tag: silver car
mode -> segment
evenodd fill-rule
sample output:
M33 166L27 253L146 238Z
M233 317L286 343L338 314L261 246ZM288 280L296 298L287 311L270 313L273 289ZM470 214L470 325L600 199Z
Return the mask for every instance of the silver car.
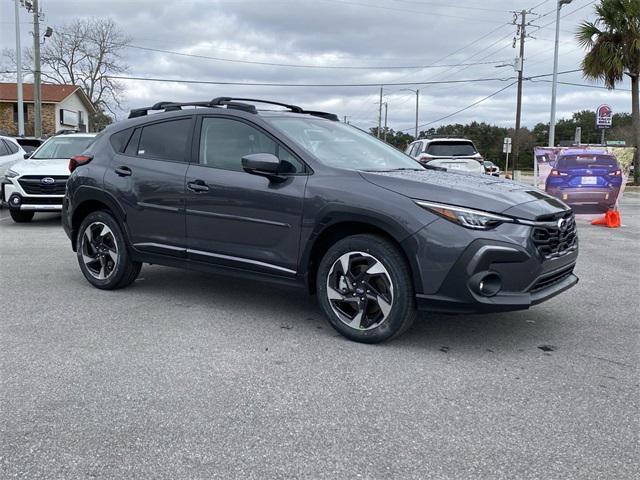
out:
M484 174L483 159L470 139L456 138L429 138L427 139L420 139L413 142L406 148L405 153L411 156L424 165L444 168L448 170L457 170L472 173Z

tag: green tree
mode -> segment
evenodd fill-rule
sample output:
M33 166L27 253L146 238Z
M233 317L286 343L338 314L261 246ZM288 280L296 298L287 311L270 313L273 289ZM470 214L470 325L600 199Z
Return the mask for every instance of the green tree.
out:
M597 18L594 22L583 21L576 34L576 38L579 44L588 50L582 62L582 69L585 76L592 79L603 80L607 88L614 89L615 85L623 80L625 74L631 78L633 135L636 148L634 159L634 184L640 184L640 94L639 90L640 70L640 0L601 0L601 3L595 6Z

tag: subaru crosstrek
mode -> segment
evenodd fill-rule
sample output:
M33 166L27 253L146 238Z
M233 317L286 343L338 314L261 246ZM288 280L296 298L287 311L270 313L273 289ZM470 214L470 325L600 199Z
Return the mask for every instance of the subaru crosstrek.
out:
M604 150L579 150L566 150L559 155L546 181L545 191L553 196L561 199L572 206L578 206L594 210L594 213L604 212L615 206L622 184L622 170L614 155Z
M183 104L163 102L151 107L132 111L128 120L109 126L86 151L70 160L70 175L63 207L63 223L85 278L98 289L116 289L133 283L144 262L260 278L307 288L318 295L319 305L333 327L351 340L372 343L387 340L405 331L415 318L417 309L450 312L490 312L526 309L572 287L578 281L573 272L579 248L573 212L563 202L531 187L491 177L425 168L412 158L356 128L340 122L335 115L272 102L247 99L218 98L211 101ZM283 111L257 110L255 103L279 104Z
M73 134L60 134L50 138L31 154L26 154L24 159L15 163L4 173L4 177L0 178L0 200L4 206L8 206L11 217L14 221L19 223L32 221L35 212L60 212L65 191L65 186L69 175L68 166L69 158L85 150L96 135L92 133Z

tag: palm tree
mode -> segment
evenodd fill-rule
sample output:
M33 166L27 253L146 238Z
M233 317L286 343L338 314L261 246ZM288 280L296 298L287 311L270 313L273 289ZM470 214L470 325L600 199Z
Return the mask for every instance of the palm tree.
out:
M607 88L614 89L615 85L623 80L625 74L631 78L632 102L632 122L636 149L634 159L634 184L640 184L640 117L639 94L640 59L640 0L601 0L601 3L595 6L595 11L597 15L595 22L583 22L576 33L576 39L580 45L588 50L582 62L581 67L585 77L594 80L602 80Z

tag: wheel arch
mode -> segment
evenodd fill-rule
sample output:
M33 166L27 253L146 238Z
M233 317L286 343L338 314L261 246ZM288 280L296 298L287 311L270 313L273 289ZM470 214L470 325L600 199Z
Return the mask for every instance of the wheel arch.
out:
M75 205L71 219L71 241L73 250L76 251L76 244L79 227L86 216L93 212L101 210L107 211L113 215L128 239L125 220L126 218L125 212L115 199L109 194L101 190L90 187L84 187L79 189L74 196L74 203Z
M403 229L378 219L366 216L356 216L351 215L335 217L330 221L322 223L310 237L305 250L302 255L301 264L304 269L304 281L309 293L315 293L316 285L316 275L319 264L323 256L332 245L346 237L361 234L374 234L384 238L396 246L404 257L410 270L412 280L415 285L415 279L419 277L419 268L411 261L412 256L408 254L403 246L402 241L409 236Z

